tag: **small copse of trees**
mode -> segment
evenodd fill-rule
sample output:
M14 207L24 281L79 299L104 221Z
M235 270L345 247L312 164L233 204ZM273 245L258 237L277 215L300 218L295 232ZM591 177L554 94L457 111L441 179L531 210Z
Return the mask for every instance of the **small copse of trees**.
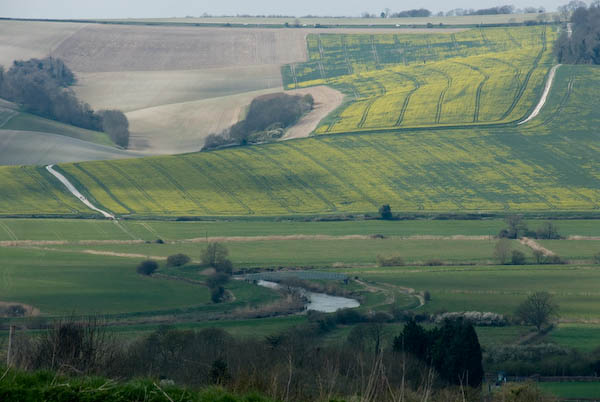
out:
M585 3L576 4L578 7L572 11L571 20L572 33L567 29L563 29L555 45L554 50L558 59L559 63L572 64L600 64L600 3L595 2L588 8L585 7ZM567 14L570 10L571 9L567 9Z
M75 77L73 73L60 58L47 57L42 59L32 59L24 61L15 61L7 71L0 65L0 97L21 105L25 111L47 118L90 130L103 131L119 146L127 147L129 142L129 124L127 118L120 110L103 110L96 112L86 103L79 100L69 87L75 83Z
M295 124L302 116L313 108L314 100L311 95L289 95L282 93L276 93L255 98L250 105L245 119L235 124L219 134L211 134L205 140L203 150L213 149L225 146L238 145L244 145L272 141L283 136L285 129Z

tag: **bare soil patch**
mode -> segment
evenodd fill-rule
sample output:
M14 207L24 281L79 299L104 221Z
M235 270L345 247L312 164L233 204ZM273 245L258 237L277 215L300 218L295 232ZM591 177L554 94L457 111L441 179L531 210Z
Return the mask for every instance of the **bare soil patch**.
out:
M313 96L314 100L314 106L312 111L300 119L300 121L292 127L288 129L282 140L307 137L316 129L320 121L341 105L344 97L342 93L332 88L325 86L319 86L308 88L289 91L285 93L303 95L309 94Z

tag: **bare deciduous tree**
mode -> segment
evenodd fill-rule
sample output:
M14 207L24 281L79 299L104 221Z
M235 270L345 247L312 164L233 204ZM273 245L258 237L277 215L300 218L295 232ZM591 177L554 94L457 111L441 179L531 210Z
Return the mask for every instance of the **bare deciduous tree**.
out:
M516 311L516 316L524 322L535 326L538 331L541 331L542 326L550 323L553 319L558 318L559 307L557 303L554 301L553 296L546 292L536 292L531 295L522 303L518 307Z

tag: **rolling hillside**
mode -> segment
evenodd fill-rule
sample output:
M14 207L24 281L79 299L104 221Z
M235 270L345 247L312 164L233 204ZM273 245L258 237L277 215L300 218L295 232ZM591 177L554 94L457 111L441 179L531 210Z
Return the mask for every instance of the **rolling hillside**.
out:
M586 66L563 66L559 70L547 105L539 116L526 125L515 127L431 130L421 129L396 133L378 133L325 136L268 145L178 156L60 165L64 172L101 206L117 214L182 216L327 214L332 213L376 211L381 204L389 203L395 211L447 212L500 211L596 211L600 206L600 170L597 126L600 120L596 106L600 89L600 68ZM53 213L73 213L73 202L57 182L33 168L1 168L0 180L8 190L0 195L0 209L4 214ZM53 199L31 181L38 181L56 192ZM75 209L86 212L85 207L75 204ZM28 177L22 184L19 177Z
M521 119L537 100L545 77L553 62L552 45L556 33L545 27L475 29L449 34L423 35L401 35L397 34L367 35L322 34L308 36L309 62L289 65L282 69L286 88L292 88L327 84L345 93L347 97L346 105L321 124L316 132L320 134L378 130L394 130L409 127L473 125L506 123Z

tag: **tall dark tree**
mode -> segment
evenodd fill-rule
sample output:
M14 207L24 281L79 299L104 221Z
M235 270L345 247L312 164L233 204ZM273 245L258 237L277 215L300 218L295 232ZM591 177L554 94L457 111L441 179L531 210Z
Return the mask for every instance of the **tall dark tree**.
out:
M416 357L435 368L441 378L451 384L477 387L481 385L483 378L482 354L477 335L472 324L461 319L459 320L446 320L441 327L427 331L413 321L408 322L401 335L394 340L394 351L405 351L412 354Z
M563 30L555 45L555 52L559 62L569 64L600 64L600 3L594 2L588 9L581 5L572 12L571 19L571 32L568 30Z
M118 110L104 110L99 112L99 113L102 118L102 127L104 132L108 134L111 139L118 145L122 147L127 148L129 144L129 125L128 120L124 113Z

